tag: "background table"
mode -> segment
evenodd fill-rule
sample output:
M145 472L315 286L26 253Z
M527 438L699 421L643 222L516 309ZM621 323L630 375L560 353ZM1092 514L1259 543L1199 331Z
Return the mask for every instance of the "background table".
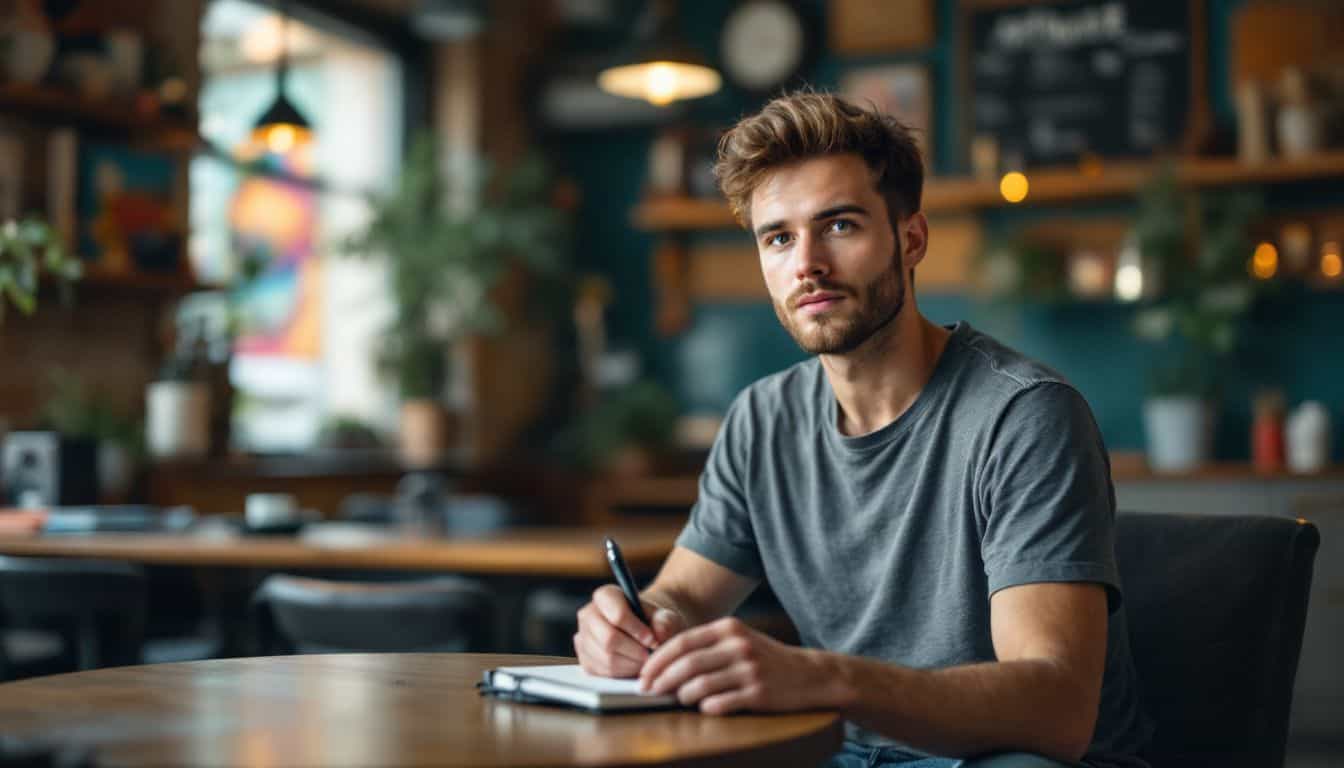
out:
M687 711L597 716L575 711L481 697L473 687L485 669L502 665L573 662L545 657L455 654L355 654L252 658L118 668L32 679L0 685L0 733L25 741L89 748L99 760L116 765L280 765L609 766L692 765L697 766L814 765L840 748L843 725L835 712L711 717Z
M615 526L608 528L572 527L520 527L475 537L382 539L374 537L324 544L304 537L270 536L102 533L31 536L0 536L0 555L101 558L148 564L286 569L325 569L420 570L478 574L609 579L610 573L602 540L608 533L617 539L629 566L636 572L653 573L672 549L681 524Z

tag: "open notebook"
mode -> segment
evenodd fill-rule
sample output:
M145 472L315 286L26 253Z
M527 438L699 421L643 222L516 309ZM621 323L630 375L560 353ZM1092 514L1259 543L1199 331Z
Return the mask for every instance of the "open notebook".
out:
M677 707L678 703L675 695L658 695L639 693L637 679L617 679L588 675L577 665L504 666L484 672L483 690L488 693L507 696L517 696L542 702L568 705L593 711L615 711Z

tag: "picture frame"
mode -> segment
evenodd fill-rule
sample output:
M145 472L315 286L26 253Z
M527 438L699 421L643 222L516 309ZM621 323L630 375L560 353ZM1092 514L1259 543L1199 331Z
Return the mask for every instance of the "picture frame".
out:
M177 275L183 268L183 238L177 194L178 166L171 154L159 151L136 149L116 144L84 143L78 149L77 200L77 250L93 270L108 274L152 273Z
M862 105L870 104L883 113L893 116L911 129L925 163L926 170L933 168L933 111L931 81L928 68L921 64L904 63L855 68L842 75L839 91L848 99Z

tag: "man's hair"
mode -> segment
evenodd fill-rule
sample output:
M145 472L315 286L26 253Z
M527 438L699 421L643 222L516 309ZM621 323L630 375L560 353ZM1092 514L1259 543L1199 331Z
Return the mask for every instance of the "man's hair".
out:
M909 128L891 116L882 114L874 108L864 109L830 93L802 91L782 95L768 103L759 113L743 119L720 138L714 173L738 223L749 228L751 194L770 171L786 163L815 157L846 154L859 154L872 173L878 191L884 197L893 229L900 218L920 210L924 163Z

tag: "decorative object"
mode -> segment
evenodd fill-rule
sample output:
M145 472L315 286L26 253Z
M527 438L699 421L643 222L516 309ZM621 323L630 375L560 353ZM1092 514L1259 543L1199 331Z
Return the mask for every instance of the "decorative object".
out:
M1176 473L1194 470L1206 462L1210 454L1214 422L1212 408L1201 396L1152 396L1143 402L1144 427L1147 438L1147 457L1149 465L1155 472Z
M981 180L991 180L998 179L1000 175L1000 158L998 142L992 135L982 135L975 136L972 140L970 149L972 176Z
M1262 87L1257 82L1249 81L1238 86L1236 93L1236 106L1238 137L1238 159L1243 163L1254 165L1264 163L1269 157L1269 133L1267 123L1267 106Z
M0 0L0 80L21 84L34 84L40 82L47 73L56 52L56 44L38 0Z
M684 195L686 191L687 151L687 130L679 128L662 131L651 145L649 152L649 164L645 196L677 196Z
M82 263L70 256L52 228L40 219L31 218L20 221L8 221L0 225L0 323L3 323L6 307L11 304L23 314L30 315L37 309L39 279L44 275L56 278L67 301L71 284L83 275Z
M91 441L97 445L96 466L99 499L109 502L124 501L129 493L143 450L143 437L136 419L89 391L85 384L67 371L51 370L47 386L48 396L42 408L41 419L45 426L68 438Z
M524 265L544 277L561 273L567 239L567 224L559 209L550 203L550 177L540 158L533 156L520 161L508 176L496 181L482 163L470 174L468 198L480 202L471 208L452 208L432 139L422 134L413 144L393 194L377 200L365 231L346 241L341 250L349 255L387 259L395 315L386 330L378 367L396 378L404 405L403 428L424 451L413 448L405 458L414 464L432 463L447 440L438 441L439 421L421 422L423 412L439 408L449 377L449 357L456 342L470 334L496 332L506 320L492 299L492 291L513 266Z
M204 458L209 452L209 392L205 383L188 380L161 380L148 384L146 395L146 449L151 456L161 459L186 458Z
M605 91L630 98L641 99L658 106L665 106L676 101L698 98L719 91L722 80L720 74L683 40L679 32L675 3L671 0L650 0L637 26L631 51L621 56L610 66L598 73L598 84Z
M398 436L398 449L401 460L407 467L420 468L436 465L449 452L450 443L449 415L438 400L427 398L405 400L401 407Z
M879 3L871 0L829 0L829 48L839 54L883 54L931 47L934 41L934 3L930 0L885 0Z
M1265 474L1273 474L1283 469L1285 458L1284 435L1284 398L1281 391L1273 390L1259 393L1253 401L1253 417L1251 433L1251 445L1252 465L1257 472Z
M932 111L928 72L923 65L903 64L878 66L852 70L841 78L841 91L846 97L860 103L870 103L880 111L896 118L912 130L927 168L932 167Z
M1309 401L1300 405L1288 418L1286 428L1286 445L1287 463L1290 470L1296 473L1314 473L1323 470L1330 462L1330 418L1328 410L1319 402Z
M1162 284L1161 293L1135 313L1134 326L1137 336L1158 344L1157 355L1167 360L1153 368L1150 403L1144 403L1145 423L1149 438L1149 460L1157 471L1185 471L1208 459L1218 385L1228 374L1232 356L1239 348L1244 319L1261 288L1246 268L1253 248L1248 227L1262 206L1258 197L1250 194L1197 195L1178 189L1172 169L1167 166L1142 190L1131 236L1144 261L1153 264ZM1197 250L1192 255L1185 226L1189 210L1197 214L1200 236ZM1188 430L1204 430L1201 434L1189 434Z
M136 271L179 274L184 265L180 219L174 197L178 165L171 156L159 152L135 150L115 145L85 144L80 154L77 207L79 220L79 252L97 271L110 274L125 274Z
M799 6L788 0L740 0L725 18L720 37L719 52L726 76L736 87L753 94L770 94L786 86L798 76L815 48L810 31L815 26L805 21Z
M1285 69L1278 84L1278 110L1276 118L1276 138L1279 151L1286 158L1300 158L1310 156L1320 151L1322 147L1322 128L1320 116L1308 92L1306 79L1301 70L1294 68Z

